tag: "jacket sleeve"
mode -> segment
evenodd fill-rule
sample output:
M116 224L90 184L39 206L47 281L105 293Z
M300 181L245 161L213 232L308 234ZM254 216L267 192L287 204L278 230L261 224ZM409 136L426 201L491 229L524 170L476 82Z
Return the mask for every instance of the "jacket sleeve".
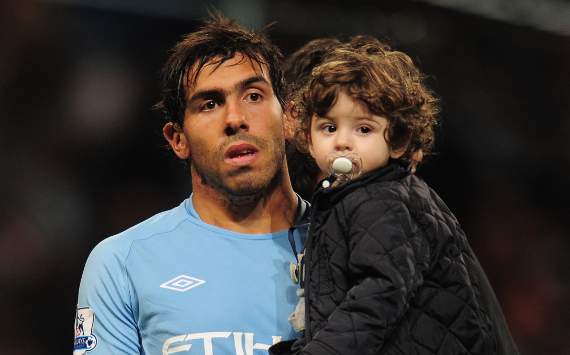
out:
M123 256L112 240L108 239L99 244L91 253L86 263L83 273L79 290L78 305L75 322L75 328L74 355L123 354L141 354L138 329L133 311L133 302L129 284L126 277Z
M356 354L377 354L396 325L408 309L410 296L423 280L422 274L417 265L416 255L418 243L425 243L421 231L413 220L404 202L392 200L371 200L363 202L350 214L346 216L347 222L349 251L348 270L354 285L347 293L346 297L333 312L322 329L315 334L310 343L299 353L304 355L339 354L345 355Z

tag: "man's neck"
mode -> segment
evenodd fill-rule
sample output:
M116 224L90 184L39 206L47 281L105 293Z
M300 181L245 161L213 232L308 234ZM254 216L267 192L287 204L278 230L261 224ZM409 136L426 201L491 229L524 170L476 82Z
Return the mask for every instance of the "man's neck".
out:
M200 218L206 223L236 232L242 233L255 234L269 233L287 229L293 224L298 204L297 197L293 190L287 173L285 173L282 181L269 192L248 201L233 202L224 195L210 186L203 184L197 175L192 177L193 184L193 205Z

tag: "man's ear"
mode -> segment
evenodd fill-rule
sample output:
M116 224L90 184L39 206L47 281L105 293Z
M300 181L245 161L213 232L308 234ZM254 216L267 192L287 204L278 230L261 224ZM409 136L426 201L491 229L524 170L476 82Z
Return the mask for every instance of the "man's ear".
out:
M167 122L163 127L163 135L174 152L178 158L186 160L191 157L191 152L190 148L189 143L182 129L179 124L172 122Z
M294 118L287 114L284 114L283 128L284 132L284 136L285 140L289 141L294 140L295 136L296 126L296 122Z
M284 110L283 119L284 135L285 139L289 141L294 139L296 127L296 116L294 112L294 101L289 101L286 105Z

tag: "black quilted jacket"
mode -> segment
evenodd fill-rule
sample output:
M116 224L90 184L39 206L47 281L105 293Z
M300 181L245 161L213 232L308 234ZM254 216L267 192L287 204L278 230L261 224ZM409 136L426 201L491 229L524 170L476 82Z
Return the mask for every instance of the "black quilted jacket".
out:
M318 191L313 200L311 228L306 243L305 265L306 329L304 336L291 347L291 343L281 343L271 348L271 354L333 355L366 354L518 354L493 291L458 222L438 195L421 180L396 163L391 163L386 167L370 173L342 187Z

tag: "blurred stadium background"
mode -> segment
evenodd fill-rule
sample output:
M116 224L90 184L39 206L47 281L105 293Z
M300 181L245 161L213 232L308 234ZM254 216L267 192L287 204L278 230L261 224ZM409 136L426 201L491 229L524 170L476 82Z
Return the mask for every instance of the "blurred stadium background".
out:
M44 0L5 0L0 3L0 205L0 355L71 354L77 288L86 256L97 242L156 213L174 206L187 196L191 188L183 166L164 147L160 118L150 109L158 98L157 76L169 48L213 6L242 23L256 28L277 20L271 36L287 55L314 37L367 33L389 39L395 46L410 53L424 71L431 74L430 85L442 98L443 111L436 153L418 172L439 192L462 223L498 295L515 338L523 354L570 354L570 261L570 86L570 2L566 0L435 0L414 1L332 0L275 1L247 0L190 1Z

